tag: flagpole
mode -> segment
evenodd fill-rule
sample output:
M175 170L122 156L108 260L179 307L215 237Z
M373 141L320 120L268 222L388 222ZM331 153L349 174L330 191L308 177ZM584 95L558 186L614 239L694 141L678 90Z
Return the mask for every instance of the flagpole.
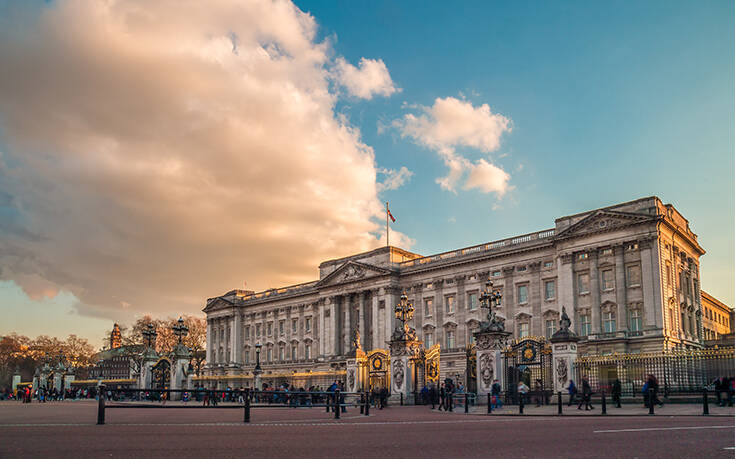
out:
M386 246L389 247L389 211L388 202L386 202Z

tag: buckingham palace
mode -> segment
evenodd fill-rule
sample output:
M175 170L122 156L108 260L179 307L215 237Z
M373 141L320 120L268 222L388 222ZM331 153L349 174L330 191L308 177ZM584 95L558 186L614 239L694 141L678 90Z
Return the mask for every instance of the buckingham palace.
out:
M329 381L344 376L346 362L358 350L386 349L396 324L394 308L404 291L416 310L410 323L425 348L440 349L440 377L466 378L467 350L473 343L473 334L485 317L477 299L488 279L503 296L497 311L515 340L531 337L550 337L557 330L563 305L579 338L579 356L601 356L616 353L632 354L701 348L703 337L699 258L705 253L687 219L672 206L655 197L648 197L558 218L552 228L428 256L390 246L320 263L319 280L260 292L234 290L207 300L204 310L207 316L207 368L201 380L217 385L252 386L257 350L265 381Z

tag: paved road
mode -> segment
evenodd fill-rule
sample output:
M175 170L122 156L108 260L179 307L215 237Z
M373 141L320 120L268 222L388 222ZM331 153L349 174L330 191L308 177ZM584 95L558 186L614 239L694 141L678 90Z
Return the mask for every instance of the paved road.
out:
M278 408L253 410L251 425L242 424L242 410L184 409L128 409L108 410L106 426L94 426L96 405L89 402L72 402L27 406L12 402L0 404L0 457L211 457L372 457L486 457L490 454L523 457L735 457L735 441L735 417L616 416L612 417L494 417L437 412L423 407L392 407L383 411L373 410L368 418L351 409L339 422L319 409L298 409Z

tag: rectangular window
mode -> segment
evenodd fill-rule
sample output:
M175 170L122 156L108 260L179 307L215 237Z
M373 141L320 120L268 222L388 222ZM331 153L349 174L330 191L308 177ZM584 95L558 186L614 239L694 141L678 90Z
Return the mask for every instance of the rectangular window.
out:
M519 285L518 288L518 304L524 304L528 302L527 292L528 290L528 286L526 285Z
M642 331L642 322L641 311L638 309L634 309L630 311L630 330L635 332Z
M477 293L469 293L467 299L468 305L468 309L472 311L472 310L476 310L478 306L477 299Z
M424 337L424 343L426 348L431 348L429 347L433 346L433 333L426 333Z
M282 320L280 321L279 322L279 335L283 336L285 332L285 322L286 321Z
M527 267L526 266L522 266L517 268L517 271L522 272L527 270Z
M454 331L450 330L446 331L446 347L449 349L453 349L455 345L455 336Z
M282 346L280 346L279 349L279 361L285 361L285 348Z
M261 324L256 324L256 337L259 338L261 337Z
M477 330L473 329L469 330L468 329L469 336L467 342L471 345L475 344L476 342L476 338L474 334Z
M244 332L244 336L245 340L249 340L250 338L250 326L248 325L249 326L245 326Z
M311 351L311 346L310 344L306 344L305 347L305 359L310 359L311 357L310 353L311 355L310 349Z
M639 248L638 243L632 243L626 245L626 250L631 251L637 250Z
M428 298L424 299L424 316L427 317L431 317L433 312L433 299L431 298Z
M298 319L292 319L292 333L297 333L298 325Z
M584 273L586 274L579 274L578 277L578 291L580 294L584 294L589 293L589 274Z
M553 300L555 297L555 281L551 280L552 281L547 281L544 283L545 293L545 299L548 300Z
M267 336L272 336L273 326L272 322L268 322L267 325Z
M666 264L666 276L667 284L672 287L672 280L673 282L672 275L672 270L671 263L667 261Z
M499 271L493 271L492 273L492 277L500 277L501 275L501 271L497 270Z
M627 266L627 279L628 283L626 284L630 287L635 286L640 286L641 281L640 268L637 264L633 266Z
M577 257L578 260L584 260L588 259L588 253L584 252L585 253L579 253Z
M613 255L613 251L612 248L606 248L601 251L602 256L608 256Z
M589 314L584 314L580 315L580 334L583 336L587 336L591 334L591 320Z
M602 286L603 290L613 290L614 288L614 282L613 271L610 269L606 270L602 270Z
M293 360L297 360L298 358L298 348L295 344L291 346L291 359Z
M529 336L529 324L527 323L520 323L519 326L519 338L524 338Z
M267 350L267 354L266 352L267 358L267 362L272 362L272 348L268 347Z
M547 338L551 338L556 331L556 320L550 319L545 321L545 325L546 335Z
M616 315L614 311L608 311L603 314L603 321L604 331L607 333L611 333L616 331Z
M446 310L447 314L451 314L454 313L454 309L455 297L453 296L449 296L445 297L445 302Z
M546 268L550 268L554 266L554 262L552 261L548 261L544 262L544 267Z
M311 317L306 317L305 320L305 330L306 332L310 332L311 330L311 321L312 321Z
M250 354L247 348L243 351L244 359L244 364L247 365L250 363Z

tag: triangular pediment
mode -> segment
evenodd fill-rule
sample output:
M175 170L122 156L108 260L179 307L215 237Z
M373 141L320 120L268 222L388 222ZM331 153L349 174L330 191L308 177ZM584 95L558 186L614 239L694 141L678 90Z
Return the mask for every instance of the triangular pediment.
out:
M589 215L560 233L556 237L556 239L573 237L597 233L617 230L626 227L639 224L656 221L656 216L645 215L633 213L605 210L599 210Z
M203 310L203 312L208 313L221 309L225 309L233 307L234 303L221 297L212 298L207 301L207 305Z
M318 286L320 287L358 281L368 278L390 274L394 272L389 269L367 264L354 261L349 261L339 267L334 271L319 281Z

